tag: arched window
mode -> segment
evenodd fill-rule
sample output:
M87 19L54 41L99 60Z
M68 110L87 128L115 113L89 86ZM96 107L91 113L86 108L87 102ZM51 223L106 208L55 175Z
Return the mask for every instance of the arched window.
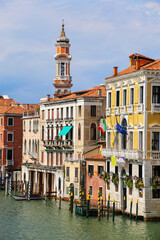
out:
M23 127L23 131L26 131L26 122L24 121Z
M78 140L81 140L81 124L79 122L78 127Z
M91 140L96 140L96 125L97 124L93 123L91 125Z
M44 140L44 126L42 126L42 140Z
M29 152L31 152L31 140L29 140Z
M50 140L50 128L48 124L47 129L48 129L47 132L47 139Z
M53 128L53 124L51 127L51 140L53 140L54 135Z
M121 139L122 137L122 149L127 149L127 134L122 134ZM127 122L125 118L123 119L121 124L124 130L127 130Z
M29 132L31 132L31 119L29 122Z
M24 141L24 154L26 154L26 138Z

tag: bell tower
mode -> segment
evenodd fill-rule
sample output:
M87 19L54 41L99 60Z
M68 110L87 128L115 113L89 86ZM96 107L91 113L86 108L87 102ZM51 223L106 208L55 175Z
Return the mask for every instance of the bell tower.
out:
M54 78L54 82L55 92L54 97L56 97L60 95L66 94L71 92L72 82L72 78L70 75L70 66L71 56L69 52L70 45L69 43L69 39L66 37L64 29L64 22L62 22L62 30L60 35L61 36L57 38L57 42L55 45L57 50L55 55L56 67L56 75Z

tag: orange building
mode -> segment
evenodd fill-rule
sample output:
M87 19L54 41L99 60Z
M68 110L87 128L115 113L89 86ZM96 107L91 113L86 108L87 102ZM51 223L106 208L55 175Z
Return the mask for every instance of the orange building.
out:
M90 189L91 199L90 197L92 205L93 204L97 204L98 200L98 191L100 191L100 196L103 197L104 203L105 205L105 182L103 179L103 173L105 172L106 160L105 158L98 154L99 155L97 155L86 157L86 196L88 196L88 193Z

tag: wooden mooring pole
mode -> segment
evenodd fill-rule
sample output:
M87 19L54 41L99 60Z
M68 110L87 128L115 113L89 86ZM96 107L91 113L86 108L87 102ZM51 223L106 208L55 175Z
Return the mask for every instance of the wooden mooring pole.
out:
M61 209L61 192L60 190L59 197L59 209Z
M107 219L109 219L109 204L110 206L109 201L110 200L109 197L108 195L107 204Z
M138 217L138 199L136 202L136 221Z
M131 197L130 210L130 220L132 216L132 209L133 199Z
M98 219L99 221L101 217L101 213L100 202L100 191L98 191Z
M125 197L124 195L123 202L123 216L124 218L125 210Z
M113 200L113 221L114 223L115 213L115 200Z

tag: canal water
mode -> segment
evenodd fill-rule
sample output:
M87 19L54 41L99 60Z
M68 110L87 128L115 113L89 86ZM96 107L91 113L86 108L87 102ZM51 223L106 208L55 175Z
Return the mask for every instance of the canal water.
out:
M0 191L0 240L7 240L9 239L14 240L25 239L29 240L50 239L64 240L66 239L71 240L69 239L79 240L77 239L94 240L104 239L111 240L133 240L145 240L143 239L152 240L160 240L160 222L146 222L140 221L130 220L121 216L115 216L115 221L113 224L111 216L108 221L105 216L101 221L98 221L98 218L93 217L88 218L80 216L75 215L75 213L71 214L68 210L68 202L62 202L62 207L60 211L58 208L58 201L56 202L53 200L43 201L16 201L9 196L5 197L4 195L4 191Z

